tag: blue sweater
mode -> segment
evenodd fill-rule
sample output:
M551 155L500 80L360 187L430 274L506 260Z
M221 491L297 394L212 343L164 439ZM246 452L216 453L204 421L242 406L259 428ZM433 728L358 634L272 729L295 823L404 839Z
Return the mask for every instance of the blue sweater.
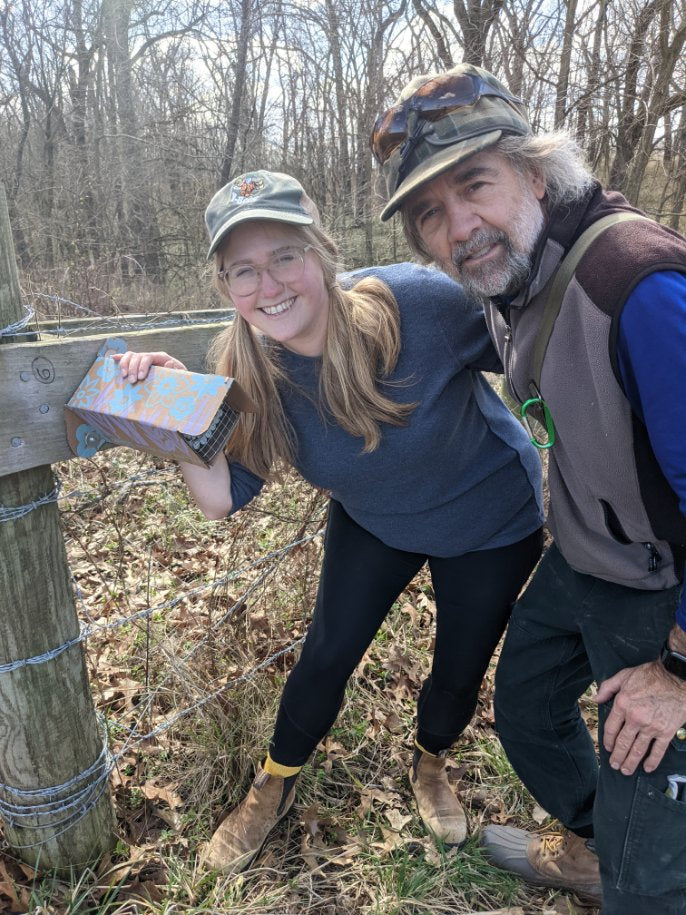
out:
M317 406L321 357L305 357L281 348L281 363L292 382L281 391L285 412L294 429L297 445L295 466L306 480L329 491L359 525L392 547L442 558L514 543L537 529L542 523L541 467L539 457L522 429L478 370L502 371L479 308L467 303L459 286L441 272L410 264L356 271L349 282L370 274L381 278L394 293L400 309L402 350L395 368L383 386L388 398L418 404L403 427L383 426L381 443L374 452L363 454L363 442L323 416ZM260 491L262 481L241 466L231 462L233 510L238 510Z
M639 283L627 299L620 318L617 345L617 358L625 393L634 411L646 425L653 450L663 472L679 499L682 512L686 515L686 371L686 276L674 271L655 272ZM682 629L686 630L686 593L682 592L676 619Z

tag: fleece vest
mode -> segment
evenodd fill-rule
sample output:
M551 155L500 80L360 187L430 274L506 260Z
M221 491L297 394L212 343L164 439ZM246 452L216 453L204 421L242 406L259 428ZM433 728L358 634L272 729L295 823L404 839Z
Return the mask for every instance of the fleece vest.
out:
M667 269L686 273L686 239L649 219L613 224L593 243L582 258L567 289L549 341L541 372L540 391L552 414L556 438L547 455L550 496L549 527L566 561L577 571L636 589L657 590L674 586L682 578L686 522L679 509L677 496L668 484L653 453L645 426L633 411L623 391L616 362L616 339L622 308L637 283L651 273ZM636 212L621 195L595 187L581 202L553 211L536 251L529 285L508 304L494 300L485 307L489 329L501 357L512 394L521 403L531 396L532 358L539 325L545 309L547 286L559 263L581 233L595 221L612 212Z

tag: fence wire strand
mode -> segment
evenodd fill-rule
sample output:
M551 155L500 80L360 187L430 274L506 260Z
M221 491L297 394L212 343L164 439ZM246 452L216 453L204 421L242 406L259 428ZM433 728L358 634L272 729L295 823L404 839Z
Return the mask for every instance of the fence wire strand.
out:
M219 696L248 682L275 662L298 649L306 639L304 635L282 647L218 688L206 691L195 701L152 728L142 729L160 692L174 675L180 676L179 662L167 653L172 669L141 703L132 727L100 716L104 744L96 760L84 770L61 784L41 788L23 789L0 783L0 816L10 830L45 830L50 834L34 842L19 844L13 841L11 847L17 850L39 847L56 839L74 826L95 807L106 790L110 776L120 761L135 748L162 735L181 721L215 701ZM180 664L188 664L259 588L263 587L291 551L320 537L323 531L318 530L263 555L211 581L197 585L172 598L104 623L93 621L79 585L70 570L75 597L87 622L76 635L62 644L35 656L19 659L0 665L0 675L27 667L50 662L66 651L97 635L103 635L169 611L181 604L261 569L258 575L224 613L215 621L201 640L182 656ZM36 320L36 311L26 304L24 317L0 330L0 337L32 337L39 330L52 336L66 337L78 334L145 329L188 324L210 324L227 319L224 313L201 318L187 312L162 317L152 314L132 321L122 316L102 317L89 308L58 295L36 292L29 295L35 300L54 303L58 309L58 326L41 329L29 326ZM108 483L95 495L92 490L71 490L66 493L59 477L51 491L23 505L15 506L0 505L0 523L18 521L30 512L52 503L73 503L70 507L60 505L61 510L78 513L95 507L113 494L120 503L136 488L152 486L177 479L174 474L154 468L114 484ZM87 316L74 327L63 327L61 309L64 304ZM124 741L116 752L109 750L109 732L123 734Z
M75 825L95 807L106 790L110 776L120 761L135 748L160 736L228 691L248 682L275 662L298 649L306 639L303 634L216 689L205 692L191 704L178 711L153 728L143 729L143 723L148 717L160 692L174 675L180 675L177 661L168 655L172 670L145 698L138 708L133 726L101 717L103 732L103 748L97 759L88 768L61 784L43 788L23 789L0 783L0 815L9 829L44 830L50 834L44 838L23 844L11 843L11 847L18 850L39 847L53 841ZM93 621L80 588L72 575L75 596L88 623L81 626L79 633L61 645L37 655L0 665L0 674L51 661L62 653L96 635L108 634L119 628L150 619L153 615L165 613L183 602L213 591L262 567L260 573L211 626L203 638L181 657L180 664L187 664L210 642L218 631L276 571L281 563L293 550L323 536L321 529L272 550L217 578L190 588L172 598L104 623ZM174 474L154 469L108 486L94 497L89 489L65 491L59 479L52 492L26 505L9 508L0 505L0 522L14 520L43 505L58 501L70 502L80 500L72 510L79 512L100 503L108 496L116 495L119 502L134 488L168 481ZM122 734L123 742L116 752L110 751L108 737L109 732ZM312 519L311 523L321 523L322 517Z

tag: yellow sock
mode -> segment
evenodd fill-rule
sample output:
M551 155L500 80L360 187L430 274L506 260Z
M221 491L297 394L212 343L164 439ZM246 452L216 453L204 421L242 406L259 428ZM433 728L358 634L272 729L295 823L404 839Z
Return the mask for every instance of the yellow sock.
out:
M424 754L431 757L437 758L437 754L432 753L428 751L418 743L418 742L415 738L414 744L417 749Z
M303 766L297 766L293 767L280 764L274 761L268 753L266 758L263 764L263 768L268 774L284 778L298 774L301 770Z

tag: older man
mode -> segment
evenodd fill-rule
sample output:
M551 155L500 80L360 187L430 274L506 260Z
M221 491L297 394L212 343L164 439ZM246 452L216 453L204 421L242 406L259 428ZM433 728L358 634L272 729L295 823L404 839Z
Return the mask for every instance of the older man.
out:
M635 211L620 194L605 192L587 170L578 148L565 134L532 134L524 103L487 71L462 64L445 74L416 77L376 124L371 142L390 189L382 220L400 210L408 242L422 259L457 277L482 306L512 394L522 405L538 446L549 449L550 527L555 540L513 612L496 677L496 725L511 763L537 801L564 824L562 833L538 835L511 827L487 826L482 841L494 861L534 883L568 888L603 902L602 915L665 915L686 912L686 604L681 594L686 532L686 240ZM595 679L598 684L600 763L579 709L578 699Z

